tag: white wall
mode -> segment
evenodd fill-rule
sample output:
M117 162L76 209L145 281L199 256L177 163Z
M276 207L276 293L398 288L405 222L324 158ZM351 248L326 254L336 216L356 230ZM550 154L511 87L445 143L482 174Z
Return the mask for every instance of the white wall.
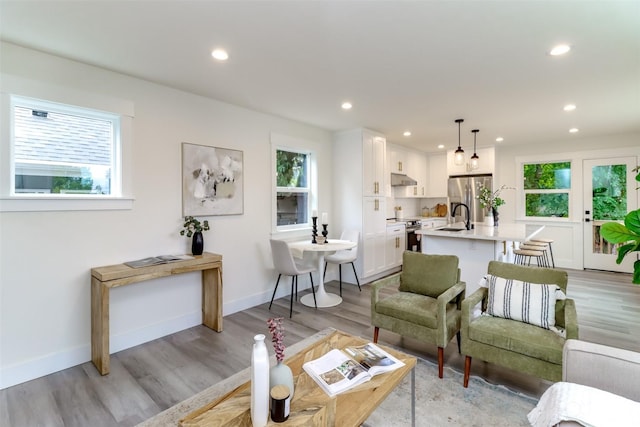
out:
M572 188L577 189L572 203L569 220L551 219L534 222L545 226L539 237L554 239L553 248L556 265L563 268L583 269L583 225L582 162L586 159L604 158L622 156L640 156L640 134L627 134L593 138L572 137L565 140L530 145L496 146L496 166L494 186L506 185L521 189L522 185L519 181L519 169L522 159L529 161L542 160L555 161L564 160L572 160ZM502 193L507 204L500 207L500 221L510 222L523 220L523 213L517 211L518 203L517 192L507 190ZM527 219L527 223L533 222Z
M331 213L331 134L321 129L249 110L61 58L4 43L1 47L1 76L13 75L52 85L130 100L135 107L132 180L134 201L132 210L57 212L0 212L0 388L5 387L90 360L90 268L153 255L190 252L190 241L178 234L181 223L181 142L236 149L244 151L244 215L209 217L212 229L205 233L205 251L223 254L224 315L268 301L275 281L268 241L271 231L271 132L304 139L319 153L319 205ZM111 352L117 351L200 323L200 281L197 273L139 283L111 292Z

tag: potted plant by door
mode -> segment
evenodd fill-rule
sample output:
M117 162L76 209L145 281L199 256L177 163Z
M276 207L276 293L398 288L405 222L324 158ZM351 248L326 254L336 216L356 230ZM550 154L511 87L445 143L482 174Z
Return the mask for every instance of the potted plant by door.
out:
M628 213L624 219L624 225L614 221L603 224L600 230L601 235L608 241L615 244L624 244L618 248L618 255L616 261L617 264L621 264L626 255L632 252L636 252L640 251L640 208ZM632 283L636 284L640 284L640 260L634 261L634 270L632 279ZM640 173L638 173L634 179L640 183ZM633 169L636 173L640 171L640 166Z
M209 225L208 220L204 220L202 223L197 219L191 216L185 216L184 221L183 228L179 234L190 238L193 237L192 242L192 255L202 255L204 247L204 243L203 236L202 232L210 229Z

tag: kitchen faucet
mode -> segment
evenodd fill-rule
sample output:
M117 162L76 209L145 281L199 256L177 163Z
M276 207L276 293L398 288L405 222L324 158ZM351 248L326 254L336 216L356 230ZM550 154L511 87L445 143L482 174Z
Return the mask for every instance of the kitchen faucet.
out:
M456 203L454 207L451 214L454 219L455 217L457 208L461 206L465 207L467 215L466 220L465 226L467 230L471 230L472 226L471 227L470 216L470 212L469 208L466 204L462 203Z

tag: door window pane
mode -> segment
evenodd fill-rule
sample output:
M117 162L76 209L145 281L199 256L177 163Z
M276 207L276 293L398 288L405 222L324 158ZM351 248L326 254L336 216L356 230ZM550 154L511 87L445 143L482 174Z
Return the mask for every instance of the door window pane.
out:
M592 169L592 196L593 220L623 220L627 212L627 168L625 164L617 165L595 166Z

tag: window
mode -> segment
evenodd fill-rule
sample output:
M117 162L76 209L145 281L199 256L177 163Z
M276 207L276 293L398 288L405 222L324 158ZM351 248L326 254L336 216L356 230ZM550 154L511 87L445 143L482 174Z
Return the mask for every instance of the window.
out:
M13 179L11 191L12 195L38 195L43 197L104 196L117 196L121 195L118 155L119 151L120 117L116 115L78 107L21 97L11 97Z
M310 152L296 151L291 149L277 148L276 153L276 209L277 227L297 228L295 226L302 225L306 226L309 222L310 192L310 160L311 156Z
M525 200L525 215L528 217L559 217L568 218L569 214L569 197L571 189L571 162L557 162L555 163L535 163L523 164L523 184Z

